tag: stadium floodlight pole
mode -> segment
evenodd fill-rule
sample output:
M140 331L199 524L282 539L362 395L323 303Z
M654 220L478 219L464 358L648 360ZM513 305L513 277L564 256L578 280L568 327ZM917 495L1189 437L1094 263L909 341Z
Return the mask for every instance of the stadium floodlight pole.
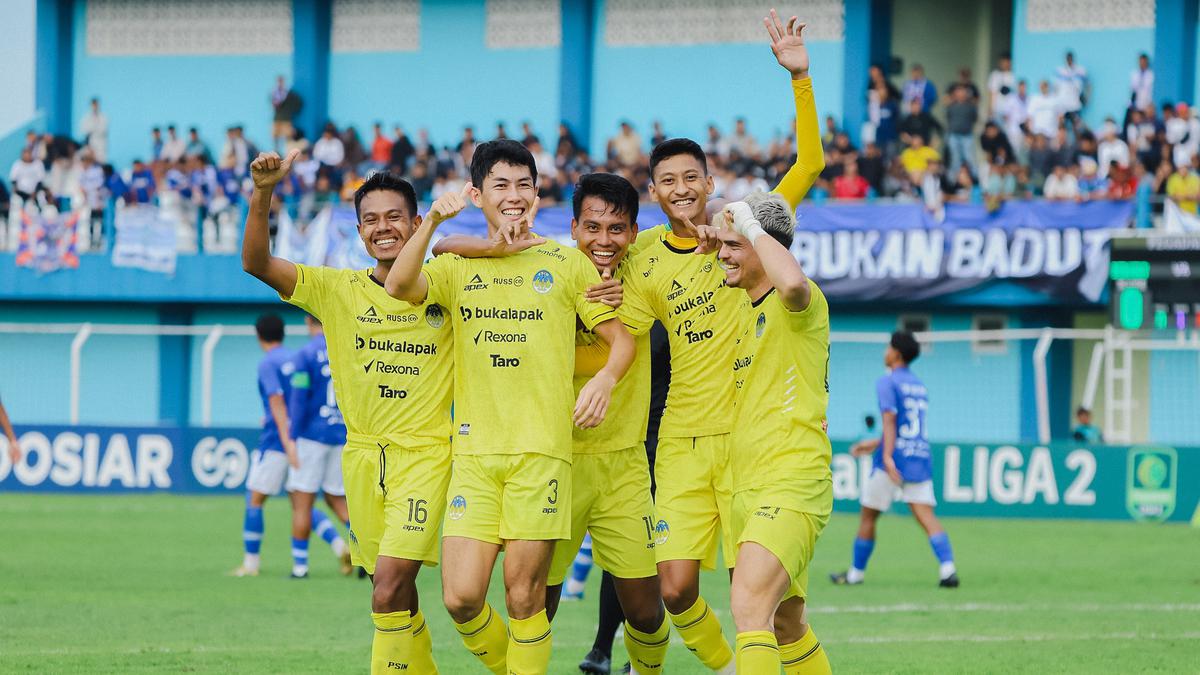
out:
M212 426L213 365L213 356L217 345L224 334L224 327L220 324L215 324L203 343L201 364L202 372L202 426L207 427Z
M1043 331L1036 344L1033 355L1033 364L1035 372L1037 415L1039 442L1043 444L1049 443L1051 439L1048 386L1046 360L1049 349L1054 339L1053 329L1046 327Z
M81 366L81 351L92 332L92 323L84 323L74 337L71 344L70 353L70 423L76 426L79 422L80 380Z

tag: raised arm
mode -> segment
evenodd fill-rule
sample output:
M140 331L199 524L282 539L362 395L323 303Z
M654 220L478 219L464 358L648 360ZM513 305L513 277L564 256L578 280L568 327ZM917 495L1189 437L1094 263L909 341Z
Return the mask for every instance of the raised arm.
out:
M792 311L802 311L808 308L811 298L811 285L799 262L782 243L767 234L755 217L751 208L744 202L733 202L726 207L725 220L733 230L747 238L757 254L768 278L778 293L785 307Z
M770 18L765 18L764 22L771 39L771 46L779 64L790 72L792 79L792 87L795 107L797 153L796 160L774 191L784 196L792 208L796 208L825 166L818 119L809 70L809 57L802 35L806 24L798 22L797 17L793 16L785 27L773 8Z
M581 389L574 412L574 423L581 428L589 428L597 426L604 420L611 397L612 390L629 369L636 355L635 342L620 320L613 318L596 325L594 331L609 347L606 363Z
M384 284L385 290L393 297L415 304L423 304L428 294L428 282L421 273L423 259L437 226L464 210L473 186L468 181L459 193L448 192L435 201L423 222L419 223L397 257L390 270Z
M299 151L294 149L283 159L275 152L260 153L250 166L254 186L250 200L242 248L242 264L244 270L273 288L284 297L291 297L294 293L297 280L295 264L285 259L270 255L268 220L274 187L288 174Z

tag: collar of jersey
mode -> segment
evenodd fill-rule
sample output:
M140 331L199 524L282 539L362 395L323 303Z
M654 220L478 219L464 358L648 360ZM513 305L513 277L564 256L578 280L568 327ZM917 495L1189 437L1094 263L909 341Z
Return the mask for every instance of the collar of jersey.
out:
M752 306L756 308L764 302L776 289L772 287L758 299L752 302Z
M698 241L693 238L687 238L676 235L673 231L667 230L663 236L663 240L667 247L672 250L679 253L689 253L694 251L698 245Z

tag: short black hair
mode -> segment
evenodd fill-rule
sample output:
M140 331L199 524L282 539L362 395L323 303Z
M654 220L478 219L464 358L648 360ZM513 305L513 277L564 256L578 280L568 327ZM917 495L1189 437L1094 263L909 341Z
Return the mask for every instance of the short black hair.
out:
M873 429L876 423L876 419L873 415L867 414L864 419L865 425L868 429Z
M575 187L575 191L572 200L573 214L576 219L580 217L583 200L589 196L599 198L609 206L615 214L621 215L628 214L631 225L636 223L639 210L639 193L626 178L616 174L597 172L582 175Z
M706 176L708 172L706 156L702 148L694 141L684 138L672 138L664 141L655 146L652 150L649 163L652 178L656 167L661 162L675 156L687 154L695 158L700 164Z
M538 177L536 165L533 157L527 148L519 142L511 139L497 139L479 144L475 149L470 166L470 174L473 185L478 189L482 189L485 178L496 164L502 163L517 167L524 166L528 168L535 183Z
M918 358L920 354L920 345L911 332L907 331L897 331L892 334L890 341L890 346L898 351L905 364L910 364Z
M270 343L275 342L282 342L284 335L284 324L279 315L271 313L260 315L256 321L255 326L256 334L261 341Z
M393 173L385 171L380 171L371 175L354 193L354 203L357 221L361 222L360 209L361 202L366 195L375 191L389 191L397 193L404 197L409 217L415 217L417 212L417 202L415 190L409 182Z
M1091 414L1091 410L1085 407L1080 406L1075 412L1076 416L1083 414Z

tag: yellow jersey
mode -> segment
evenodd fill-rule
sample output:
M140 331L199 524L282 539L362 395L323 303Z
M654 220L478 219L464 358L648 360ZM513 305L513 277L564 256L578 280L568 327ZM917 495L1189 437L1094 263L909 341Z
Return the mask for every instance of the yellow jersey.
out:
M774 288L746 310L743 332L739 340L732 371L735 378L734 423L731 438L731 461L735 490L754 488L790 479L830 479L831 444L823 427L828 402L829 306L820 288L810 280L811 295L808 307L798 313L787 309Z
M584 299L586 288L601 281L596 269L581 252L552 241L508 257L467 259L454 255L442 255L425 265L423 271L429 286L427 301L444 307L457 326L454 344L455 392L454 444L458 454L510 454L539 453L571 461L576 315L587 329L617 316L612 308Z
M347 270L296 264L297 284L292 296L281 298L320 319L325 332L335 397L343 416L350 441L385 437L405 447L415 447L446 443L450 439L453 368L451 353L453 342L452 320L441 304L415 306L389 296L380 283L371 276L372 270Z
M613 390L605 419L599 426L589 429L573 428L574 452L592 454L617 451L636 446L645 440L648 422L651 382L650 353L650 339L648 331L634 336L636 351L635 360L626 374ZM627 290L641 276L635 261L627 256L617 268L616 277ZM602 353L607 359L608 349L593 331L581 329L576 334L576 345L583 347L597 346L600 351L593 352L598 356ZM574 383L576 396L592 375L576 373ZM616 315L624 320L624 312L618 308Z

